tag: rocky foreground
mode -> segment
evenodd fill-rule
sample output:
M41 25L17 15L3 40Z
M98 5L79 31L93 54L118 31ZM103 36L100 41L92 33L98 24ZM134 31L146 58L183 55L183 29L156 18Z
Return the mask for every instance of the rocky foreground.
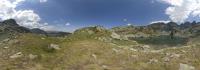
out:
M167 24L162 23L158 23L147 26L136 27L132 26L128 26L118 27L111 29L106 29L100 26L89 27L83 28L76 30L73 34L69 34L60 36L58 35L54 36L50 36L46 34L47 32L36 29L33 30L22 27L21 26L19 30L16 24L14 28L10 23L17 23L13 21L11 22L2 22L10 24L5 24L4 28L0 24L1 29L0 40L1 38L0 47L0 70L200 70L200 35L199 37L200 31L199 24L197 23L190 25L191 24L180 25L176 25L172 22ZM172 27L172 23L176 32L172 40L170 35ZM5 29L9 27L9 29Z

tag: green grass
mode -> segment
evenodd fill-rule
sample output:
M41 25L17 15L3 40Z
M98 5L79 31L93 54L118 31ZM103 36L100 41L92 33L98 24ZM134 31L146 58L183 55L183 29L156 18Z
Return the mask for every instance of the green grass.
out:
M23 35L19 37L20 43L21 46L20 46L22 49L23 50L26 52L37 53L45 53L45 52L49 53L51 51L48 50L48 46L53 43L53 44L57 44L63 41L60 40L62 39L52 37L48 37L40 35L28 34L24 34L26 35ZM45 39L42 39L43 38Z
M114 46L109 43L103 42L89 37L81 38L77 37L80 35L75 36L71 36L64 38L52 37L48 37L40 35L28 34L23 34L17 38L20 42L15 44L11 44L9 45L14 47L8 49L13 50L21 51L24 55L24 56L18 59L9 59L5 61L5 60L0 59L0 70L4 69L17 70L31 70L31 68L37 70L178 70L179 66L179 63L183 63L188 64L193 66L198 70L200 69L200 55L199 57L200 49L200 45L196 45L191 47L181 47L173 49L172 48L166 49L160 52L156 53L152 52L132 51L128 49L125 49ZM181 54L180 58L170 58L170 62L166 62L162 59L166 56L167 58L166 53L172 53ZM135 43L131 41L130 41L113 40L112 42L118 45L134 45ZM50 43L58 44L61 48L61 50L54 50L52 51L47 48ZM31 61L28 57L28 54L34 54L40 56L35 59ZM152 59L155 59L159 61L150 63L148 62ZM118 52L112 50L117 48ZM187 53L185 53L181 51L185 51ZM84 37L85 35L80 34ZM25 62L27 64L22 64ZM46 39L41 39L44 38Z

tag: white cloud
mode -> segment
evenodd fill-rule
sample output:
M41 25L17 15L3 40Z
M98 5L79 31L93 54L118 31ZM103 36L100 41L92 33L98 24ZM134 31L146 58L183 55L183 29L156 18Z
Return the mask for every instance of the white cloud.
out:
M45 25L47 26L43 26L39 28L42 29L46 31L56 31L57 29L57 27L49 25Z
M183 2L183 0L160 0L163 2L176 6L181 6Z
M64 25L68 26L72 25L68 22Z
M189 18L190 16L193 17L200 17L200 0L158 0L165 3L166 3L170 5L171 6L166 9L166 14L169 15L170 19L175 22L179 22L179 23L183 22Z
M20 3L20 2L24 2L26 0L16 0L12 3L16 5Z
M131 26L133 24L128 23L127 26Z
M0 0L0 19L2 20L11 19L11 18L16 20L19 25L30 28L37 28L46 29L50 30L50 28L55 29L54 26L48 25L48 23L41 23L41 19L39 15L32 10L16 10L16 9L20 3L22 3L26 1L24 0Z
M13 2L12 2L8 0L0 0L0 18L3 20L7 19L12 18L13 14L17 13L16 12L15 8L16 8L17 5L21 2L23 1L21 0L17 0Z
M40 0L40 3L44 3L48 1L46 0Z
M169 23L171 21L166 20L168 21L162 20L158 21L154 21L149 24L160 23Z
M33 12L35 11L32 10L22 10L24 11L20 10L18 11L17 11L13 17L14 18L15 18L19 25L24 26L30 28L38 28L42 26L44 25L40 23L41 19L42 18L38 17L40 16Z

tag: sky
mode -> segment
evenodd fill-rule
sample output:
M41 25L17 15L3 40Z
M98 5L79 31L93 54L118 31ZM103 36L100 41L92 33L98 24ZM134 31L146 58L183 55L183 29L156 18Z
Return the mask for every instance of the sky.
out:
M43 29L49 31L64 31L71 32L79 28L88 26L101 25L107 28L115 27L116 26L135 25L137 26L146 25L157 22L166 22L173 21L178 23L182 23L186 21L199 21L200 13L200 0L0 0L0 20L4 20L9 19L11 18L16 20L19 25L24 26L28 28L38 28Z

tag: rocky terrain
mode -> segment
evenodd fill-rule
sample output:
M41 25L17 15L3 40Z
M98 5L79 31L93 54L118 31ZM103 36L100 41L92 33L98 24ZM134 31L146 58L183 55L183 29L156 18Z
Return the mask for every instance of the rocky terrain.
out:
M196 22L186 22L180 25L173 22L165 23L156 23L145 26L125 26L115 27L111 29L107 29L102 26L85 27L77 30L72 33L49 31L44 31L40 29L29 29L24 27L18 26L14 19L11 19L1 22L0 23L0 70L200 70L200 23Z

